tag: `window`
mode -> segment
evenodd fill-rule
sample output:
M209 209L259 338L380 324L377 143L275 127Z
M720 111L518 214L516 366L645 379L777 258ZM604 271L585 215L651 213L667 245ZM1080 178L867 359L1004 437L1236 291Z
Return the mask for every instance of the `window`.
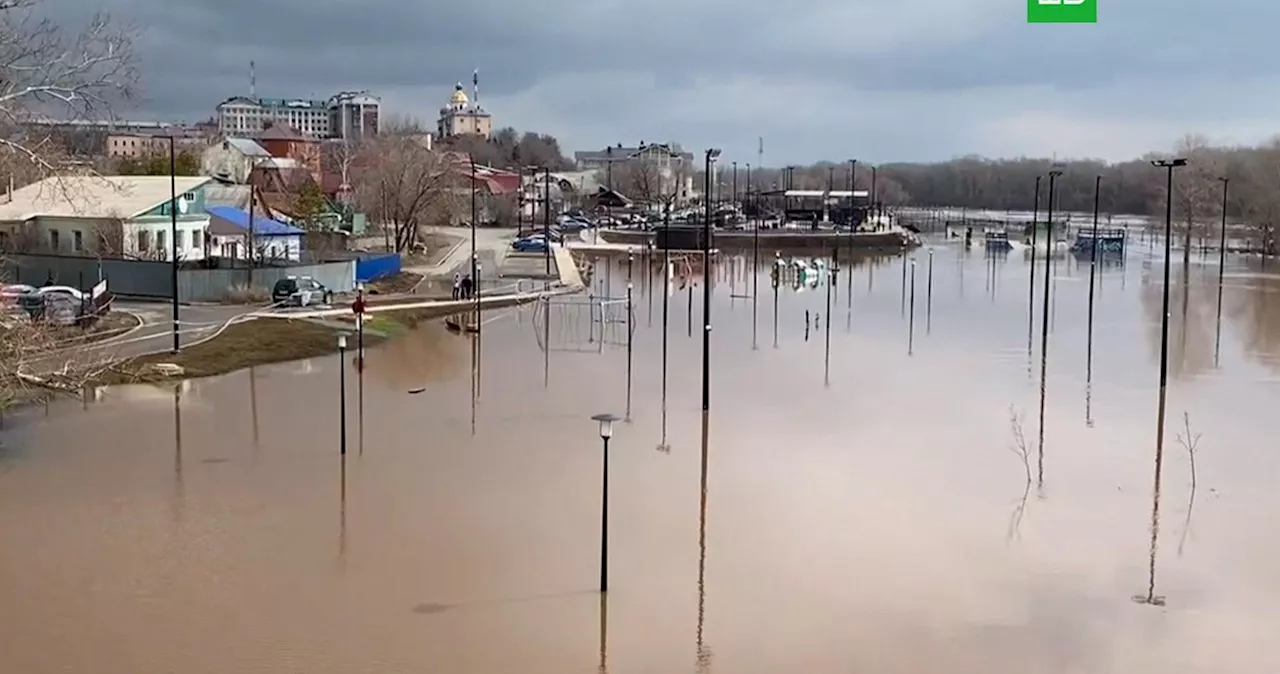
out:
M198 230L192 230L190 234L191 248L198 250L203 249L203 231L196 229Z
M167 251L167 232L163 230L156 231L156 248L161 252Z
M143 253L151 251L151 232L144 230L142 230L137 232L137 247L138 251Z
M78 252L84 250L83 239L83 232L79 230L75 230L73 233L73 249Z
M195 192L188 192L184 194L182 198L188 201L195 201Z
M60 248L60 232L56 229L50 229L50 245L52 249L56 251Z

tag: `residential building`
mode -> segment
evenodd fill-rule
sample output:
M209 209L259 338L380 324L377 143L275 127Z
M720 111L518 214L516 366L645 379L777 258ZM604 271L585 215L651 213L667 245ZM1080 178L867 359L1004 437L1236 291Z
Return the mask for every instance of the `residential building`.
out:
M332 97L328 102L329 116L329 137L352 141L368 136L377 135L380 121L380 100L366 92L342 92Z
M221 134L232 136L254 136L273 125L287 125L310 139L341 138L354 140L364 136L377 134L380 121L380 100L366 92L342 92L326 100L300 99L272 99L237 96L228 99L217 106L218 128Z
M161 128L108 133L106 139L106 155L115 158L141 158L156 154L168 154L171 136L174 140L175 151L201 150L208 145L209 138L202 129L194 127L173 126Z
M258 143L269 152L272 158L290 160L309 171L317 183L321 181L321 145L319 140L307 137L292 127L282 124L273 124L257 136Z
M209 130L198 124L192 125L153 121L48 119L22 120L19 124L34 133L48 137L59 145L62 150L75 157L127 156L131 139L133 148L144 147L143 141L148 141L154 137L164 137L163 146L167 152L167 137L172 132L182 143L185 138L210 138ZM120 136L119 142L113 145L110 141L112 136Z
M47 178L12 192L0 205L0 250L84 256L143 259L167 259L196 260L204 257L207 216L205 209L205 189L212 178L179 176L173 180L178 196L176 201L171 199L170 176L64 176ZM174 213L178 224L176 242L172 233Z
M248 242L252 236L253 246L252 254L255 261L300 261L304 231L286 223L255 213L251 220L248 211L228 206L213 206L208 208L209 218L209 256L243 260L249 256Z
M463 135L474 135L489 139L492 133L492 116L480 107L478 101L469 99L461 83L458 83L447 105L440 109L437 132L440 139ZM478 99L478 82L472 96Z
M262 206L261 214L283 222L297 224L302 218L315 218L311 224L323 224L334 229L339 228L344 219L344 212L338 208L326 197L319 212L305 213L311 208L303 202L303 195L313 186L323 196L323 187L309 169L288 158L272 158L255 167L251 179L255 194L255 203Z
M230 137L205 149L201 163L203 173L223 181L246 185L252 168L266 159L271 159L271 153L256 141L246 138Z
M607 177L611 167L629 166L633 169L639 164L648 163L657 174L657 185L651 189L654 193L668 195L674 194L676 202L685 203L694 197L693 175L695 167L693 154L686 152L676 143L648 144L642 141L638 146L628 147L620 144L597 151L577 151L574 155L575 163L580 171L598 171ZM616 189L624 194L631 190L625 185L613 185ZM647 195L627 194L633 198L643 198Z

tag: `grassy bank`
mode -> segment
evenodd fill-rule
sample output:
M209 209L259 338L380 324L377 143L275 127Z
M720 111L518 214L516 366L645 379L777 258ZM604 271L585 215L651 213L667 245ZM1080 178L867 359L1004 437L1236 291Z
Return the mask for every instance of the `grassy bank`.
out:
M337 335L349 333L348 349L355 348L354 334L356 330L354 316L344 316L340 319L324 321L266 318L231 325L215 338L183 349L179 354L162 353L135 358L116 365L95 382L100 385L162 381L220 375L253 366L284 362L328 355L337 351ZM370 314L365 322L365 346L370 346L403 333L423 322L455 314L456 310L436 308L419 308ZM183 374L171 377L156 368L160 364L173 364L182 368Z

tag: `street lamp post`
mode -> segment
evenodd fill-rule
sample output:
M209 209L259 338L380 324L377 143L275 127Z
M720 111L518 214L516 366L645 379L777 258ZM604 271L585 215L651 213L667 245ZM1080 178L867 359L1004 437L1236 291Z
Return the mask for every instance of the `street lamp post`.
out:
M878 230L880 226L880 209L878 201L877 184L877 167L872 165L871 170L870 202L876 215L876 229Z
M169 206L171 218L171 244L172 248L171 263L172 307L172 353L177 354L180 350L180 328L178 274L178 232L177 223L178 209L176 187L176 164L175 139L171 134L168 139L169 146L171 200Z
M618 416L608 413L593 415L592 420L597 421L599 425L599 434L603 443L602 480L601 533L599 591L603 593L607 592L608 584L608 471L609 464L608 457L609 441L613 433L613 423L619 420Z
M1153 491L1148 590L1144 602L1151 604L1162 604L1163 600L1155 596L1155 551L1158 540L1160 487L1163 457L1164 430L1167 396L1169 309L1170 270L1173 178L1174 170L1187 164L1185 157L1163 160L1152 160L1152 166L1167 169L1165 240L1161 325L1161 347Z
M1028 325L1028 377L1031 377L1031 355L1033 347L1034 313L1035 280L1036 258L1037 252L1036 245L1038 228L1037 223L1042 176L1037 175L1035 181L1035 189L1033 205L1033 216L1031 222L1031 248L1029 286Z
M1217 318L1215 342L1215 368L1219 363L1221 327L1221 314L1225 266L1226 226L1229 178L1224 176L1217 179L1222 182L1223 187L1222 194L1222 207L1219 256L1219 269L1217 295L1217 305L1216 314Z
M1090 263L1090 274L1088 294L1088 305L1086 357L1086 386L1091 387L1094 323L1095 286L1097 273L1098 235L1098 228L1101 180L1103 176L1099 175L1095 179L1095 190L1093 212Z
M736 207L738 203L738 186L737 182L738 168L738 161L732 161L732 181L731 185L732 199L731 204Z
M757 333L758 329L758 296L759 266L759 237L760 217L758 200L753 193L753 186L751 174L751 163L746 163L746 200L751 204L753 216L753 271L752 276L753 280L752 301L752 350L758 349Z
M544 176L545 180L544 191L544 229L543 236L545 245L544 249L545 275L549 278L551 275L551 255L550 226L550 191L551 177L549 167L544 167Z
M1064 173L1059 169L1050 169L1049 176L1046 233L1046 248L1042 305L1041 358L1039 416L1037 482L1038 487L1043 485L1043 466L1047 380L1047 341L1049 329L1050 313L1052 248L1053 244L1053 203L1055 191L1056 179Z
M633 304L633 284L629 281L626 288L627 296L627 333L626 352L627 358L625 418L626 422L631 422L633 365L633 337L634 333Z
M701 474L702 490L706 489L708 457L710 386L710 370L709 359L711 326L711 262L710 258L712 229L711 224L711 202L708 198L705 205L706 216L703 229L704 277L703 300L702 369L702 394L701 398L702 418L702 439ZM722 152L718 149L712 148L705 151L705 165L707 192L710 193L712 165Z

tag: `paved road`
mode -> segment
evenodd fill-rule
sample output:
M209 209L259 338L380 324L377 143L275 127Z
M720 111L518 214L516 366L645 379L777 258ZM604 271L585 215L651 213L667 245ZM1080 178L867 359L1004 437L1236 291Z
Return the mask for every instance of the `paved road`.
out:
M172 344L172 317L170 305L161 303L117 302L113 308L118 311L127 311L141 317L141 326L127 333L77 349L77 356L96 360L133 357L170 348ZM244 306L181 306L179 313L179 338L182 345L190 344L210 336L229 320L241 315L257 311L260 307Z
M405 268L403 270L421 274L429 278L451 277L455 271L460 271L469 265L471 253L471 232L468 228L450 227L433 227L428 230L432 233L459 238L459 245L454 246L439 264ZM487 268L494 269L499 267L510 250L510 246L516 235L516 230L512 228L477 228L476 233L476 251L481 263Z

